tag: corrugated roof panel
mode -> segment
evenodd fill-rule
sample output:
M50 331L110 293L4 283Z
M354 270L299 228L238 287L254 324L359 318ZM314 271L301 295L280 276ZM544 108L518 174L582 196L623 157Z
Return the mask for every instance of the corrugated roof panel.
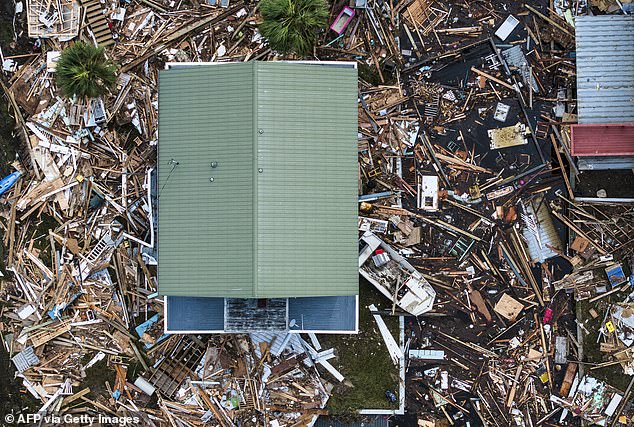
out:
M634 155L634 123L627 124L599 124L571 125L571 147L572 155L577 156L613 156Z
M288 311L288 316L291 330L318 331L346 331L353 332L357 330L357 296L334 296L332 297L319 297L289 298Z
M257 161L259 170L257 182L257 263L258 267L256 297L278 297L356 295L358 290L357 251L357 74L356 69L348 69L300 64L270 63L257 63Z
M388 427L390 416L386 415L369 415L363 416L362 421L358 421L344 422L336 418L322 415L317 420L313 427Z
M616 15L606 15L604 16L580 16L575 19L576 35L577 96L578 102L578 123L623 123L634 122L634 16Z
M356 68L347 67L285 63L256 63L252 62L196 66L162 71L159 80L159 288L162 295L252 298L299 297L353 295L358 294L357 249L357 76ZM217 169L209 166L217 161Z
M174 296L166 296L167 305L166 313L167 321L167 331L176 333L188 331L220 331L224 330L224 298L206 298Z
M285 321L276 328L270 329L262 327L262 323L257 323L258 314L245 310L243 318L246 322L242 327L236 328L235 321L240 319L234 316L234 325L227 315L227 305L231 303L231 299L202 297L166 296L166 309L167 331L173 333L197 331L205 332L216 331L250 333L254 336L269 337L261 340L271 341L272 336L280 334L285 336L283 332L289 329L295 332L289 335L298 336L297 332L319 332L338 331L355 332L357 328L357 296L314 297L288 298L288 318L293 327L288 328ZM282 340L277 340L276 345L282 344Z
M241 297L252 294L253 280L253 196L253 65L248 62L225 65L163 71L159 72L159 213L158 217L159 241L159 283L161 294L176 296ZM172 158L179 163L173 168L169 163ZM217 162L217 168L211 168L211 162Z
M262 355L260 349L260 343L266 343L271 344L270 353L278 358L287 348L291 351L297 353L303 353L304 351L299 334L284 332L256 332L249 334L254 346L254 351L257 357L261 359Z
M610 156L594 157L591 156L587 157L580 157L578 160L578 166L580 170L611 170L634 169L634 156Z
M561 251L563 247L560 237L554 225L551 214L544 197L538 197L524 204L528 214L535 220L536 230L531 230L530 227L524 227L522 234L527 245L528 253L534 263L542 263L546 260L558 256L560 252L556 252L555 250ZM537 235L535 231L539 234L539 240Z

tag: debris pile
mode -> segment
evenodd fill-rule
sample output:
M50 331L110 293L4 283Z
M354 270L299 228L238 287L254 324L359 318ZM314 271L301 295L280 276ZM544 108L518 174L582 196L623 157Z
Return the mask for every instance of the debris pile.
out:
M359 130L361 275L394 303L392 313L418 316L408 322L407 412L422 414L419 423L475 421L488 425L536 425L569 421L576 416L596 423L616 419L627 412L619 402L628 395L627 382L617 390L592 375L619 364L625 373L631 373L630 326L619 313L630 313L633 295L630 282L632 205L578 196L572 184L585 179L571 154L570 125L577 122L573 16L586 14L586 2L558 6L557 12L529 5L487 9L481 5L446 5L425 1L412 1L405 7L357 10L366 13L370 38L364 65L375 68L382 83L391 61L394 85L372 85L360 74ZM616 302L603 310L604 318L597 331L604 360L588 359L588 337L597 335L584 326L596 311L592 305L604 300ZM372 29L372 21L377 15L394 24L394 36L400 36L400 51L391 51L380 28ZM431 285L433 308L413 297L412 283ZM356 33L338 43L345 53Z
M116 86L108 95L88 100L58 96L55 78L56 65L62 49L79 31L74 13L80 8L79 2L30 2L26 22L31 37L40 37L32 54L3 57L3 90L16 117L23 142L16 173L2 183L7 208L5 233L6 264L11 280L3 283L2 336L24 386L41 404L33 409L41 414L86 413L137 417L142 425L207 422L211 419L224 425L309 424L322 412L333 386L319 375L317 363L338 382L344 377L327 361L335 356L334 349L322 350L316 337L308 344L298 335L204 337L164 335L163 328L163 299L157 294L156 227L157 198L156 161L158 106L157 74L164 62L230 61L268 58L272 54L256 30L256 4L178 6L152 2L132 5L84 1L81 6L86 12L86 36L106 49L106 55L120 66ZM45 8L51 22L41 20Z
M634 376L633 204L578 193L575 186L587 179L572 154L571 127L578 121L574 18L588 14L589 8L616 11L627 7L627 2L554 1L554 9L522 3L359 0L334 4L313 59L358 62L359 102L358 116L360 273L392 306L385 315L405 316L405 353L401 351L372 304L370 308L396 365L405 356L405 412L418 415L419 426L472 421L492 426L562 424L578 417L596 423L628 420L632 384L612 384L606 370ZM166 335L163 329L163 298L158 294L156 221L157 201L156 157L158 109L158 71L168 62L188 63L282 59L258 33L258 2L140 0L135 2L54 1L31 0L16 10L16 42L2 49L2 89L17 124L16 138L22 141L16 172L0 182L7 277L3 279L0 333L23 385L38 400L40 413L99 413L140 417L142 425L311 425L326 409L335 384L345 379L336 368L334 349L322 350L317 337L286 333L218 336ZM77 37L99 45L118 66L117 85L105 96L86 100L62 98L55 83L56 62L62 50ZM18 44L18 33L38 41ZM588 345L600 349L591 356Z

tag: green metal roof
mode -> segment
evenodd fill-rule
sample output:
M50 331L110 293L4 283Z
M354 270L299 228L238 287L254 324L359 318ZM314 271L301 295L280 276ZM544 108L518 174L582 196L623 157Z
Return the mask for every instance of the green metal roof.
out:
M357 194L357 71L351 67L275 62L250 62L201 65L159 72L159 289L162 295L258 298L354 295L358 293Z

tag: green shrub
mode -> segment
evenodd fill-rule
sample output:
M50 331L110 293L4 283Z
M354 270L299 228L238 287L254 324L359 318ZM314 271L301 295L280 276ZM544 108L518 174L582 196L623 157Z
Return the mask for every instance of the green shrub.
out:
M260 10L263 20L259 27L260 32L268 41L271 48L282 53L294 52L300 56L305 56L311 52L317 40L317 30L324 27L327 22L328 13L327 6L324 0L262 0L260 4Z
M93 98L104 94L116 83L116 66L106 59L103 48L82 42L78 42L63 50L56 67L56 83L66 97L78 96L80 98Z

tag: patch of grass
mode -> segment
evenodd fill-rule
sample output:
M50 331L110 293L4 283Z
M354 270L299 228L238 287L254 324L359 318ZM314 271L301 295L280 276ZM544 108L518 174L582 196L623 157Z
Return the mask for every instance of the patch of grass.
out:
M13 41L13 30L12 23L9 19L5 20L3 19L0 26L0 42L4 47L8 44Z
M16 159L17 138L14 138L12 134L15 124L13 118L9 115L8 108L8 102L6 98L2 96L0 96L0 171L1 178L12 172L13 168L9 165ZM0 90L0 95L3 95L1 90Z
M16 372L14 363L11 361L4 345L0 345L0 416L11 413L32 413L36 411L40 404L26 389L22 384L22 379L14 376ZM7 308L5 301L0 301L0 311Z
M13 119L9 114L8 109L8 102L4 95L0 89L0 179L14 171L10 163L16 159L17 139L12 136L15 123ZM5 257L4 248L0 246L0 270L6 277L5 262ZM3 225L8 226L8 220L2 219ZM0 33L2 30L3 24L0 22ZM6 198L6 193L4 197Z
M608 296L608 301L598 303L590 303L586 300L577 302L577 309L578 319L591 334L583 333L584 362L593 363L601 363L607 361L603 359L604 353L600 353L600 348L597 342L601 325L602 319L608 304L604 303L615 301L622 301L626 294L619 293ZM586 375L590 375L611 385L622 391L626 389L630 381L630 377L624 374L622 367L619 365L613 365L594 370L590 370L591 366L587 366L585 371ZM590 308L595 308L600 315L595 319L590 316L588 312ZM598 304L604 305L599 309Z
M399 373L398 367L393 364L375 321L368 308L369 304L375 304L380 309L391 309L391 303L370 284L364 280L360 281L359 335L324 335L319 337L323 348L335 347L339 358L330 362L345 376L344 383L336 385L328 404L328 409L333 416L344 417L351 417L360 409L388 409L397 408L399 404L389 402L384 394L388 389L398 394ZM399 323L397 317L382 316L398 344L399 336ZM325 378L330 374L324 373Z

